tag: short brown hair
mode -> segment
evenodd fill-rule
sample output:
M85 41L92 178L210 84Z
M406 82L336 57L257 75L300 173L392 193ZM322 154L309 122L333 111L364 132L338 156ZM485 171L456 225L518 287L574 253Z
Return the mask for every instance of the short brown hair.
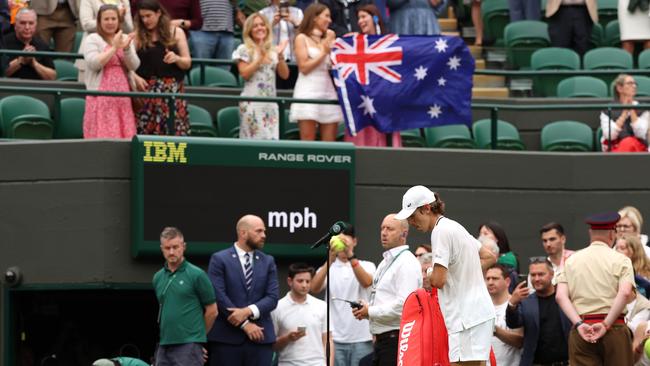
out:
M182 240L184 237L182 233L178 228L174 227L165 227L161 233L160 235L160 239L163 240L168 240L180 237Z

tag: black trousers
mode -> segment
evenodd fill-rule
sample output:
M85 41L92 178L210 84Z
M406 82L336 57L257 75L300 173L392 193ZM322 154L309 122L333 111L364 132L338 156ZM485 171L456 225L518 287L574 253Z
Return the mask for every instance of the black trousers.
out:
M552 46L556 47L571 48L581 55L590 49L590 40L593 22L588 12L586 5L562 5L548 20L548 30Z
M399 337L399 332L398 330L377 335L375 345L374 343L373 351L372 366L395 366L397 362L398 343Z

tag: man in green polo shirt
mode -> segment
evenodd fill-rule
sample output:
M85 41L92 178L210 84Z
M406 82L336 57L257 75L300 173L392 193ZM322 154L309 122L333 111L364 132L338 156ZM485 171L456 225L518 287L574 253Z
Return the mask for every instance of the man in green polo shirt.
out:
M185 260L184 253L186 246L183 235L178 228L168 227L162 231L160 238L161 244L161 250L166 261L164 267L154 275L153 284L159 304L158 320L160 327L160 343L156 353L156 366L200 366L204 364L202 343L206 343L206 334L211 328L217 315L217 309L215 295L212 285L206 273L201 269Z

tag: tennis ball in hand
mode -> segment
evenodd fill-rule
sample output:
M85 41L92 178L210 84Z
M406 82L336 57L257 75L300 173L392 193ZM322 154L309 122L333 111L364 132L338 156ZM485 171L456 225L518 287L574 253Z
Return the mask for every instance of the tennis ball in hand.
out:
M644 346L644 350L646 357L650 358L650 341L646 340Z
M332 249L336 252L338 252L342 251L346 249L346 245L344 241L337 235L338 236L333 236L330 240L330 245Z

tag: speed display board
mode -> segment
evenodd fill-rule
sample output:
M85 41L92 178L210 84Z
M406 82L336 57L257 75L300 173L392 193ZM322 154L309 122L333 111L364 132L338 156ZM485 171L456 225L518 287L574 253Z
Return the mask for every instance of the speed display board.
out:
M322 256L322 250L311 250L310 246L325 233L334 222L341 220L350 222L354 215L354 148L353 144L293 141L264 141L210 138L192 138L152 136L135 136L132 141L132 253L134 257L160 255L159 236L164 226L176 226L184 233L188 254L208 255L233 244L236 239L235 224L244 214L255 214L263 219L267 228L267 237L264 251L277 257Z

